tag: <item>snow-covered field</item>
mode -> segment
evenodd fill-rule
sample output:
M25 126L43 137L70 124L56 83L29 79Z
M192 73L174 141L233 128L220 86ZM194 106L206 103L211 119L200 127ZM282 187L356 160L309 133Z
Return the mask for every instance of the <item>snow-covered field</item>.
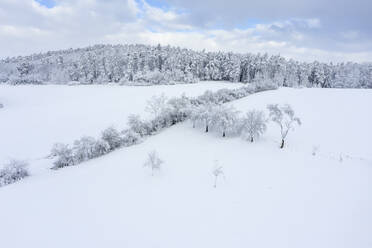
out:
M262 109L269 103L290 103L304 124L288 135L288 145L284 150L278 149L279 131L274 125L269 125L269 130L257 143L251 144L239 138L223 138L217 133L206 134L199 128L193 129L190 123L183 123L147 139L144 143L119 150L75 167L41 173L35 171L34 175L17 183L0 188L0 247L162 247L213 247L340 248L372 248L372 151L370 147L372 120L370 107L372 103L372 90L278 89L280 90L259 93L233 103L239 110ZM14 125L27 139L47 136L53 134L53 139L61 138L63 142L87 134L92 135L111 123L119 125L124 122L128 113L143 113L145 98L161 91L143 89L143 96L136 105L131 102L135 96L118 87L110 98L105 87L85 88L84 100L75 100L69 88L60 88L59 96L47 96L39 93L36 98L15 89L1 88L1 97L7 96L4 106L15 104L0 116L18 116ZM149 169L143 167L148 152L155 149L165 162L160 171L152 177ZM223 167L225 178L221 177L214 189L212 170L216 160ZM18 133L7 119L6 126L1 126L1 137L11 138ZM45 114L54 114L65 107L73 112L61 114L61 119L52 120L44 116L43 121L34 119ZM32 162L32 168L44 167L52 161L43 159ZM63 101L48 105L54 98L70 101L62 105ZM26 134L27 124L39 125L27 130L39 133ZM28 143L17 148L16 144L11 144L12 149L26 149ZM311 155L313 146L319 146L316 156ZM190 89L189 94L200 94L202 90ZM86 107L90 113L85 115L73 107L82 110ZM16 107L21 101L27 108ZM42 145L56 140L43 140ZM101 102L111 106L100 108ZM22 137L15 136L18 142L22 143ZM175 90L172 95L180 94L181 90ZM22 155L35 155L38 146L34 152ZM53 131L41 130L54 127ZM7 144L2 139L1 146ZM11 90L16 96L10 95Z
M70 143L74 140L84 135L99 136L101 131L112 125L120 128L125 125L128 115L133 114L145 115L146 102L154 95L159 95L163 93L168 97L179 96L184 93L188 96L197 96L208 90L217 90L223 88L238 88L243 84L204 82L196 84L187 84L134 87L109 85L85 85L70 86L64 85L26 86L16 86L0 85L0 102L5 105L0 111L0 163L11 158L24 159L33 159L46 156L55 142L63 142Z

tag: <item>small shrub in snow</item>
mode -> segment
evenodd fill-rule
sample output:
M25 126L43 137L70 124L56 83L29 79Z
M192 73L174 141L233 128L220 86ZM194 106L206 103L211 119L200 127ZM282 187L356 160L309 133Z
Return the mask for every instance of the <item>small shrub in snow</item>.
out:
M110 150L110 146L106 141L99 139L95 141L94 148L94 152L96 156L96 157L101 156L109 152Z
M263 112L261 111L252 110L252 111L247 112L245 117L242 119L241 124L242 122L241 130L242 136L246 139L250 140L250 142L254 142L254 139L256 139L260 137L266 130L267 126L266 125L266 120Z
M164 128L171 126L173 123L170 117L168 117L170 116L165 114L161 116L157 116L157 117L153 119L148 122L148 126L150 127L150 134L155 134L162 130Z
M134 145L140 143L141 139L141 135L136 132L135 132L131 129L127 129L122 132L122 145L125 146L125 147Z
M85 136L74 142L73 151L73 155L75 163L79 163L90 159L98 156L98 151L94 150L96 149L96 142L94 138L92 137Z
M147 104L145 110L150 113L155 117L161 114L168 106L166 102L167 102L167 99L163 93L162 95L158 96L152 96L152 98L151 99L147 101Z
M26 162L17 160L11 160L10 162L5 165L3 169L0 170L0 187L13 183L22 179L30 175L26 167L29 165Z
M281 133L281 137L282 139L280 148L284 148L285 142L285 140L287 136L289 131L294 129L294 125L296 124L301 125L301 122L299 118L295 116L294 110L292 109L290 105L286 104L282 106L280 106L277 104L271 104L267 106L267 107L270 113L270 117L272 121L279 125Z
M52 169L57 169L73 165L75 164L75 158L74 160L73 150L66 144L64 144L58 143L54 145L52 150L52 154L58 158L54 161L54 165Z
M130 130L137 133L142 137L150 134L151 132L149 125L146 122L142 121L139 115L131 115L128 117L128 121L127 123L129 127Z
M121 146L122 142L122 139L119 131L118 131L113 127L109 127L102 132L101 136L102 140L107 142L110 148L110 150L113 150Z
M155 150L151 152L148 155L147 161L144 163L144 167L149 167L151 170L151 174L153 177L155 169L156 170L160 170L161 166L164 162L160 159L156 151Z
M215 161L215 165L212 171L212 173L214 177L214 188L218 187L217 186L217 183L218 179L220 176L224 176L223 167L218 165L218 161Z

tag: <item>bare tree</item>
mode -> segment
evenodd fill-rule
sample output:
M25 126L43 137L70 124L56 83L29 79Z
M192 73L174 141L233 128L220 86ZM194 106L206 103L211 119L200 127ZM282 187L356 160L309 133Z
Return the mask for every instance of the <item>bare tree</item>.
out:
M146 162L144 163L144 167L149 167L151 170L151 174L153 177L155 169L156 170L160 170L161 166L164 162L164 161L160 159L156 151L155 150L148 153L148 158Z
M292 109L290 105L286 104L282 106L280 106L277 104L269 104L267 107L270 113L269 115L270 115L271 120L279 125L281 132L281 139L282 137L280 149L284 148L285 142L285 140L288 134L289 130L293 130L295 124L301 125L301 122L299 118L295 116L294 110Z
M223 167L221 166L219 166L218 161L215 161L215 165L212 171L212 173L214 177L214 188L218 187L217 186L217 183L219 176L224 176Z
M247 112L245 117L243 118L242 123L241 131L243 136L252 142L254 142L254 138L255 139L259 137L265 132L267 128L266 123L267 122L264 114L262 111L253 110L248 112Z

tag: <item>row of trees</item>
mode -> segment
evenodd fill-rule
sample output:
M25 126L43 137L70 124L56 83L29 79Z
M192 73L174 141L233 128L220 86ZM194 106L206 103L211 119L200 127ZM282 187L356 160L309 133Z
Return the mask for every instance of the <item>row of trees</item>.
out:
M286 138L290 130L292 130L295 124L301 125L301 121L295 114L294 110L287 104L285 105L271 104L266 107L269 111L269 119L266 118L263 111L252 110L247 112L243 117L239 117L239 112L233 106L207 104L195 107L191 111L190 118L192 121L194 129L197 123L205 128L205 132L209 132L210 128L211 127L222 133L222 137L226 137L227 132L231 135L239 135L251 142L260 137L267 129L267 122L270 120L277 124L280 128L281 140L280 148L284 148Z
M83 83L116 83L165 84L177 82L195 82L199 80L222 80L247 83L270 81L278 86L294 87L298 86L331 88L336 87L359 88L372 88L372 63L361 64L348 62L335 64L331 63L321 63L317 61L307 63L285 59L279 55L271 56L264 54L241 54L233 53L196 51L167 46L127 45L97 45L81 49L73 49L50 52L21 57L7 58L0 61L0 82L6 82L15 84L51 82L56 83L66 83L72 81Z
M77 140L71 145L58 143L53 146L51 153L51 157L56 157L53 169L57 169L68 166L76 165L84 161L101 156L114 150L121 147L131 146L140 142L147 137L155 134L162 130L175 124L186 120L191 117L196 109L201 109L205 106L217 105L241 98L256 92L272 89L271 87L263 88L262 86L252 85L235 89L223 89L216 92L207 91L201 96L195 98L191 98L184 96L172 98L168 100L163 96L154 97L148 101L147 110L154 116L149 120L143 120L137 115L131 115L128 119L128 128L119 131L113 127L108 128L102 132L101 136L97 139L85 136Z

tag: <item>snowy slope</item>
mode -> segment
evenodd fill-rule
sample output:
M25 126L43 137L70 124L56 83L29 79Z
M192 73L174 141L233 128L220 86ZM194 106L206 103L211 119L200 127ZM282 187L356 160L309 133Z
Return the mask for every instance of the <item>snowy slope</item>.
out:
M366 157L372 160L372 150L371 146L372 136L372 112L371 108L372 98L372 90L353 90L308 88L304 89L282 88L278 91L270 91L256 94L241 100L236 101L232 104L239 110L243 112L252 109L266 110L266 105L272 103L286 104L287 103L292 104L296 113L301 119L304 125L297 129L294 135L290 133L288 137L290 148L296 150L306 150L311 151L314 146L318 147L320 153L339 157L340 155L349 156L356 158L362 158ZM268 139L280 140L279 129L272 124L265 136Z
M100 132L111 125L121 128L125 125L128 114L139 114L144 115L145 102L154 95L159 95L163 93L168 97L179 96L183 93L189 96L197 96L208 90L217 90L223 88L240 88L243 84L204 82L202 83L165 86L135 87L111 85L92 85L68 86L64 85L26 86L16 86L0 85L0 99L4 106L0 111L0 164L9 158L30 159L46 156L55 142L63 142L70 143L74 140L84 135L98 136Z
M233 103L239 109L263 108L268 103L285 102L291 104L303 121L304 125L289 135L288 146L285 150L278 149L278 130L270 126L267 134L254 145L237 138L222 138L216 133L204 134L201 129L192 129L190 123L180 124L148 139L142 144L119 150L100 158L86 162L81 165L47 173L39 173L20 182L0 188L0 224L1 246L8 247L170 247L227 247L330 248L366 248L372 246L372 156L366 145L371 136L372 117L368 114L372 101L372 91L360 90L281 89L251 96ZM152 177L148 168L142 168L147 153L153 149L157 150L164 163L160 172ZM216 161L224 168L225 178L218 181L217 188L213 188L212 169ZM357 153L364 158L345 157L342 162L332 155L341 152L345 154ZM349 128L354 131L354 135L339 134L342 143L335 139L337 132ZM311 156L311 148L314 143L320 146L319 154ZM49 164L50 160L41 160L34 163ZM347 103L353 106L347 109Z

